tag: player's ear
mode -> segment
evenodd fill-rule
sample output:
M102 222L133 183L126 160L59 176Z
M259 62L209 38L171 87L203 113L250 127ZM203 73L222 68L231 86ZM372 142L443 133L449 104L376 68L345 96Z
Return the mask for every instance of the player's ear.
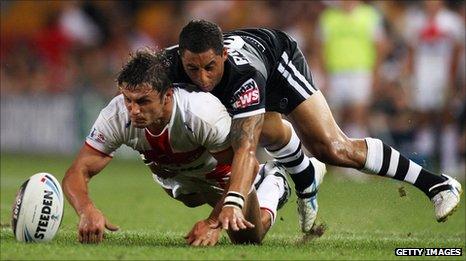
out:
M222 51L222 57L223 61L227 61L225 60L229 57L228 56L227 48L224 47Z
M164 98L164 102L168 102L171 98L172 100L173 92L173 88L169 88L165 93Z

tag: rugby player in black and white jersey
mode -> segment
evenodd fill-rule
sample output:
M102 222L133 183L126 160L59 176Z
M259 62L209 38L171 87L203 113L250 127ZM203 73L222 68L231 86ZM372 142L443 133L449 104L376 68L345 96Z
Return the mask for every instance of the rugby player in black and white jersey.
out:
M172 77L174 81L195 83L201 90L215 94L228 109L233 118L231 128L232 146L235 151L229 190L233 193L246 194L250 184L250 176L254 174L255 150L259 141L275 159L284 164L295 184L298 197L298 209L302 232L308 232L312 228L317 210L316 194L319 183L317 175L320 163L307 160L300 149L301 143L320 161L333 165L358 169L368 173L387 177L410 183L425 193L433 203L437 221L444 221L454 211L460 200L461 186L456 180L446 175L435 175L402 155L397 151L376 138L354 139L348 138L340 129L334 119L325 98L315 85L305 58L294 40L284 32L262 28L237 30L223 34L221 30L216 24L203 20L192 20L181 30L178 46L170 48L172 63ZM232 206L225 206L222 210L219 220L224 229L237 226L245 221L242 211ZM281 114L286 115L298 135L282 121Z
M291 124L282 118L280 113L289 114L291 108L296 107L300 100L293 97L290 89L280 89L280 85L271 85L269 81L277 83L283 81L278 76L271 77L272 69L270 65L276 55L275 50L279 47L277 41L272 49L249 35L243 36L228 34L225 39L225 49L222 42L208 52L203 49L196 49L198 44L197 38L180 41L180 48L176 46L167 49L172 63L171 67L172 71L171 77L174 82L186 82L195 84L204 91L209 91L219 98L227 108L233 119L232 132L232 145L235 151L235 155L232 173L244 172L246 177L251 175L253 166L256 160L255 155L256 147L258 143L265 148L267 153L284 166L294 182L297 196L299 223L303 232L310 232L316 218L318 209L317 196L317 191L326 171L325 165L314 158L308 158L301 148L301 143ZM186 60L184 69L179 54L181 50L190 49L192 45L196 46L193 55L197 60ZM242 194L248 183L243 180L238 180L241 185L229 189ZM211 40L219 42L215 37L215 32L209 31L213 34L207 39L207 46L214 44ZM307 87L301 90L303 96L309 96ZM182 44L187 41L191 41L189 49ZM273 92L269 89L279 87ZM248 52L240 52L241 48ZM200 60L208 62L200 64ZM245 42L246 37L250 43Z
M68 170L63 180L63 189L69 201L79 215L78 236L81 243L97 243L102 241L105 228L112 230L116 229L94 205L88 194L87 182L111 161L114 151L124 144L139 152L154 174L155 181L159 183L171 197L183 202L186 206L195 207L207 203L214 208L210 216L206 219L197 222L185 238L190 245L215 245L218 240L221 228L211 226L217 223L217 217L225 202L243 209L251 222L244 222L228 233L233 243L260 243L271 226L274 222L277 210L286 202L290 194L290 189L286 180L284 168L272 162L254 166L257 175L243 198L224 193L228 185L233 153L229 138L231 119L225 108L216 97L206 92L195 92L173 86L169 80L166 58L163 52L155 53L147 50L137 52L121 71L118 77L118 85L122 94L117 96L102 110L76 159Z

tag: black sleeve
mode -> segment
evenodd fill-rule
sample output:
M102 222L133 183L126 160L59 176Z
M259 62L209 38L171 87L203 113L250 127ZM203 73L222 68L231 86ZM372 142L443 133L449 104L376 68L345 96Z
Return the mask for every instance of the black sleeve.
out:
M230 112L233 118L240 118L247 117L260 114L265 113L265 90L266 80L264 76L260 73L257 70L252 77L246 77L240 80L236 88L234 88L231 94L229 102Z

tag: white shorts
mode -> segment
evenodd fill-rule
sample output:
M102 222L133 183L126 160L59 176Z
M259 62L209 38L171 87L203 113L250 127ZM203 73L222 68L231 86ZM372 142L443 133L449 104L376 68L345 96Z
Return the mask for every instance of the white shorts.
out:
M431 83L427 83L423 80L417 80L411 92L412 104L412 108L416 110L416 111L427 112L435 110L441 110L445 104L447 88L446 84L439 82L432 81Z
M446 62L445 57L429 55L424 56L418 55L416 58L415 63L413 79L414 80L411 92L412 105L413 109L423 112L428 112L434 110L440 110L445 105L446 99L446 95L448 88L448 77L449 73L448 68L448 62Z
M158 175L153 174L153 178L155 182L159 184L164 188L172 191L172 197L176 199L181 195L198 194L214 195L218 194L220 197L223 193L223 191L229 179L229 175L221 179L210 179L203 177L198 177L182 175L178 175L172 178L168 178L164 179L157 176ZM251 188L250 192L254 189L254 185L261 180L261 176L258 174ZM261 164L259 170L265 165Z
M198 194L218 194L220 197L223 193L223 189L221 185L217 182L213 180L211 181L206 179L200 178L188 177L180 175L173 178L169 178L163 179L154 174L153 175L154 180L164 188L172 191L172 197L176 199L181 195Z
M340 108L354 104L361 104L368 103L370 99L372 92L372 82L373 84L372 74L369 72L356 71L358 72L346 72L334 73L330 75L328 85L329 83L328 92L327 92L330 105L335 107Z

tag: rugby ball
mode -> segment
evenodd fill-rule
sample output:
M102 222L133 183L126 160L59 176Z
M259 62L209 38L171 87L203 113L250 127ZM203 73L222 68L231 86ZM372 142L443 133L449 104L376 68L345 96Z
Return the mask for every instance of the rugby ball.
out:
M12 212L12 229L17 240L23 242L46 242L52 240L59 228L63 216L64 200L63 193L60 184L52 174L46 173L37 173L24 182L17 193Z

